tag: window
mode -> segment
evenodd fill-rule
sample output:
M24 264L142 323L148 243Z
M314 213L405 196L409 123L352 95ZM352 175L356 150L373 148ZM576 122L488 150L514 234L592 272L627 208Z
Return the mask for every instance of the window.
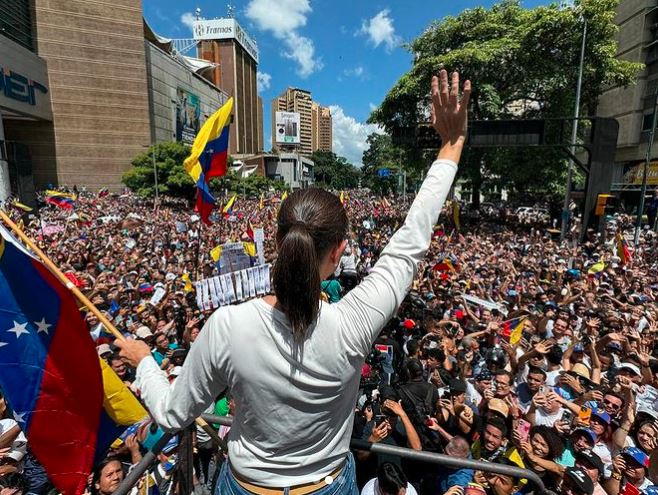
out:
M10 2L0 2L0 34L10 39L31 51L35 51L32 24L32 18L29 0L17 0Z

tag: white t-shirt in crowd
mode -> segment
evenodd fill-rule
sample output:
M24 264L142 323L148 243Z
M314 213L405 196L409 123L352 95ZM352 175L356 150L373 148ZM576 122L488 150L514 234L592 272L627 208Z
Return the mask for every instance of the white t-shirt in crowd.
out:
M360 495L381 495L381 491L379 491L378 482L377 478L374 478L368 481L362 490ZM406 495L418 495L414 488L411 484L407 484L406 491Z
M219 308L208 320L189 353L178 378L172 385L152 357L143 358L137 369L137 379L142 397L155 421L167 431L175 431L191 423L228 386L236 403L236 415L227 441L232 470L242 479L264 487L291 486L319 481L343 465L348 454L362 365L380 331L390 320L406 296L429 247L433 230L457 171L456 164L448 160L437 160L430 169L408 213L403 225L392 237L370 274L337 304L323 303L317 320L300 341L294 338L287 316L260 298L237 305Z
M556 422L560 419L565 409L561 408L554 414L550 415L545 412L542 408L537 408L535 412L535 425L539 426L540 425L546 426L553 427Z

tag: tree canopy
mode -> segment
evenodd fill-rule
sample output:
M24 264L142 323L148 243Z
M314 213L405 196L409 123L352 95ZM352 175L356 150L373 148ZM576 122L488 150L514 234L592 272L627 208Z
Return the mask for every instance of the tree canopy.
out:
M175 142L164 142L153 145L146 151L135 157L132 162L133 168L124 173L123 178L124 184L141 196L146 197L155 195L154 158L157 168L159 193L179 197L193 198L195 194L195 185L192 179L183 166L184 160L189 156L190 148L183 144ZM229 170L225 177L211 179L210 184L211 191L218 192L236 193L249 197L255 197L270 190L280 191L289 189L282 181L277 181L255 174L245 178L241 178L234 172ZM233 162L233 158L229 157L229 167Z
M613 22L617 0L582 0L573 8L561 8L556 4L528 9L522 7L518 1L506 0L488 9L481 7L465 10L458 15L433 22L421 35L406 47L415 56L412 68L400 78L371 116L369 122L381 124L390 134L397 129L429 120L429 85L432 76L442 68L459 71L462 79L470 79L474 86L471 98L470 118L474 120L496 119L569 117L573 116L583 23L587 21L587 32L580 115L595 115L598 98L607 85L627 85L633 82L642 65L616 59L617 46L614 37L617 28ZM472 181L476 191L485 181L503 181L520 192L537 187L550 188L561 182L563 173L563 155L557 150L525 149L520 150L500 149L469 149L464 155L459 171Z
M316 184L320 187L325 187L336 190L356 188L359 184L360 172L357 168L348 162L346 158L339 156L332 152L324 151L316 151L310 156L314 163L314 172Z

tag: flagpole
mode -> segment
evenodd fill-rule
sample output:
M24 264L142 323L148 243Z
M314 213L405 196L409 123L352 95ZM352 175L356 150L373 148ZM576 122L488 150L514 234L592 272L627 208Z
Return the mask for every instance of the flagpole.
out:
M76 297L80 302L86 306L88 310L94 314L108 331L114 335L118 340L125 340L124 336L120 333L101 311L78 289L50 259L13 221L8 216L3 210L0 210L0 217L5 223L23 242L27 246L34 252L49 269Z
M102 325L119 340L123 341L126 340L124 336L90 300L78 289L50 259L16 224L12 221L4 211L0 209L0 217L23 242L27 246L37 255L46 266L75 296L82 303L97 317ZM195 423L206 431L220 446L225 445L214 431L205 421L200 418L196 418Z

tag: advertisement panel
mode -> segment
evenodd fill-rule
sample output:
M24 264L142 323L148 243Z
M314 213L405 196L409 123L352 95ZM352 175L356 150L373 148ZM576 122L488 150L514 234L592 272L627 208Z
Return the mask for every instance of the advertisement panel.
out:
M633 167L628 170L624 176L624 183L636 185L641 185L643 181L644 165L643 162L633 166ZM647 172L647 185L658 185L658 162L650 162Z
M253 58L258 64L259 58L259 54L257 44L238 23L235 19L229 18L224 18L220 19L206 19L194 21L193 28L194 40L210 40L235 39Z
M193 142L200 128L200 123L201 111L199 97L182 88L177 87L176 110L176 141L191 145Z
M300 144L300 125L301 121L299 113L277 111L275 114L275 125L276 129L275 136L275 142L279 144Z

